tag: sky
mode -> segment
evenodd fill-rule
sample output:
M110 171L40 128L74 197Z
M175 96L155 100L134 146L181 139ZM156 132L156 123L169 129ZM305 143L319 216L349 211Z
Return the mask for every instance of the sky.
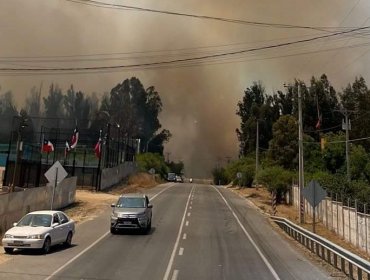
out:
M252 49L312 38L359 27L370 25L370 2L366 0L315 0L307 1L285 0L232 0L228 1L214 0L157 0L97 0L106 3L188 14L243 20L243 24L199 18L123 9L100 7L83 4L79 1L55 0L0 0L0 68L36 68L93 67L142 64L242 51L247 52L184 63L178 63L156 67L140 66L103 71L23 73L19 72L0 71L0 95L11 89L16 99L18 107L22 105L31 88L43 84L43 95L47 94L47 86L55 82L65 91L72 83L75 89L89 94L109 92L116 85L126 79L134 76L140 79L145 87L154 86L162 98L163 108L160 118L163 128L169 129L173 136L164 149L170 160L184 160L186 176L195 177L209 176L212 168L238 156L238 143L235 131L241 123L236 113L238 101L242 99L244 90L258 80L262 81L268 94L284 89L282 84L293 82L296 77L309 83L310 78L326 73L335 88L339 91L358 76L362 76L369 82L370 38L369 29L356 34L336 36L282 47L250 51ZM249 21L325 28L326 31L307 29L249 25L244 22Z

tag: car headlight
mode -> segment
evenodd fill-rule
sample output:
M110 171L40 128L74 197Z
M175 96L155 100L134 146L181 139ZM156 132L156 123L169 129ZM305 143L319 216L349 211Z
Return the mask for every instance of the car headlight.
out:
M31 239L44 239L44 235L42 234L36 234L34 235L30 235L26 238Z
M13 238L13 235L9 234L5 234L4 237L5 238L11 238L9 239Z
M111 215L112 220L113 219L117 219L118 218L118 214L115 212L114 211Z
M145 213L143 214L136 215L138 216L136 217L140 220L146 219L146 217Z

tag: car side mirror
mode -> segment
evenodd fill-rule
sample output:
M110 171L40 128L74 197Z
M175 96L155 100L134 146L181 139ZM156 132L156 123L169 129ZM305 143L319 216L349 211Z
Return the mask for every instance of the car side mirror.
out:
M14 227L18 225L17 224L16 222L14 223L13 224Z
M52 228L54 228L60 224L58 223L53 223L52 226Z
M148 204L148 208L153 208L153 205L152 204Z
M113 208L116 206L115 203L112 203L111 206Z

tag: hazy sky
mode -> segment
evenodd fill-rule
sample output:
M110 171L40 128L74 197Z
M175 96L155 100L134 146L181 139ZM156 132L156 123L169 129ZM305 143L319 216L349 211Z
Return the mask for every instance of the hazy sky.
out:
M312 75L319 76L325 72L338 91L361 74L369 83L370 35L368 29L355 38L339 36L313 42L219 58L200 63L183 64L149 69L144 67L94 73L43 74L39 75L0 74L1 93L12 90L20 107L32 86L38 86L43 81L45 94L50 83L55 82L65 90L72 84L77 89L87 93L95 92L100 93L107 92L118 83L133 76L139 78L145 86L155 86L163 100L162 124L172 132L173 136L165 151L170 153L170 160L185 160L187 175L197 176L207 173L215 165L217 160L223 160L227 157L237 157L238 145L235 130L239 125L239 119L235 114L237 102L242 98L244 89L258 79L264 83L267 93L283 89L282 84L291 82L297 77L308 81ZM322 31L287 28L262 27L147 12L89 6L64 0L0 0L0 68L65 67L127 65L202 56L266 46L328 34ZM193 14L253 21L317 27L358 27L370 25L370 2L366 0L312 0L308 1L286 0L273 1L269 0L240 1L200 0L177 1L169 0L152 1L146 0L100 0L110 3Z

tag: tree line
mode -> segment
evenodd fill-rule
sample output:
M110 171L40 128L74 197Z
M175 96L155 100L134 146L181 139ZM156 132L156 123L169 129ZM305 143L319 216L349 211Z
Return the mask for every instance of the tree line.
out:
M344 197L357 199L364 203L370 202L370 125L370 91L363 77L357 78L340 91L336 91L325 74L318 77L312 77L308 85L297 78L292 84L286 85L284 90L268 94L261 81L255 82L244 91L243 99L238 102L236 113L241 119L240 126L236 131L240 146L239 159L221 168L214 168L213 173L215 183L228 183L232 181L241 185L251 187L254 181L264 183L271 191L277 190L281 197L293 180L297 180L298 158L298 84L300 88L302 97L302 104L305 181L316 179L330 192ZM344 114L348 114L350 121L350 145L349 154L350 171L347 175L346 164L346 148L344 126ZM256 174L256 161L257 121L258 129L260 164ZM242 178L237 179L237 172L242 172Z
M72 84L65 92L56 84L52 83L49 87L47 96L42 96L42 85L32 88L26 97L24 106L18 110L11 90L0 95L0 137L0 143L8 143L12 130L17 130L17 124L13 121L18 118L26 124L23 138L31 142L38 142L37 135L41 126L49 128L68 129L77 126L79 130L86 133L93 141L97 140L100 130L106 130L108 124L115 128L110 131L112 137L132 138L141 140L141 151L163 154L164 143L170 140L171 134L169 130L163 129L158 117L163 107L160 96L153 85L145 89L139 78L133 77L123 81L111 89L109 93L105 93L100 97L96 92L89 95L81 91L75 89Z

